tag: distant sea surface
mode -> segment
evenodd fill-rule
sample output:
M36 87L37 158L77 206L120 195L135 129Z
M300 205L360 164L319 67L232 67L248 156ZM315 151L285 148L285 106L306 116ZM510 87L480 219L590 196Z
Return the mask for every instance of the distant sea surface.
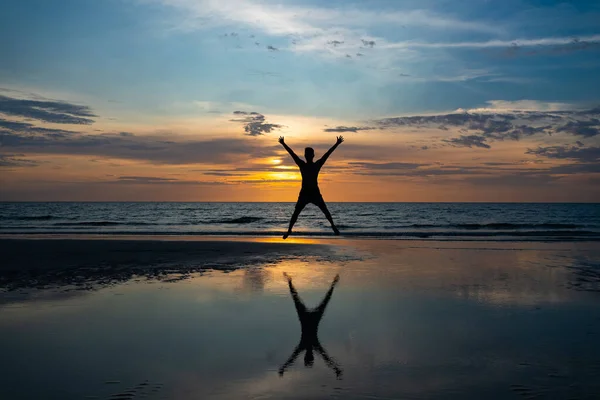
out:
M563 241L600 240L600 204L532 203L328 203L329 208L343 236L377 238L454 240L505 240L534 241L559 240ZM294 203L165 203L161 202L123 203L0 203L0 234L61 234L148 235L226 235L279 236L285 231L294 208ZM317 207L309 205L302 213L295 227L295 236L328 236L332 234L328 222Z

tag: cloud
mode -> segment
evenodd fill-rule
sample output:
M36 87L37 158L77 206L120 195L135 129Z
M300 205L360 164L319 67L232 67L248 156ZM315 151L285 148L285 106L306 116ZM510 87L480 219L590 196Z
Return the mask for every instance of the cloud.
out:
M10 149L14 151L37 154L82 155L120 159L138 160L156 164L168 164L172 165L187 164L224 164L244 158L277 156L279 148L275 146L263 146L251 140L243 139L224 139L194 140L174 134L159 134L124 136L115 133L111 134L88 134L78 133L67 136L50 133L32 135L16 131L0 130L0 144L3 149Z
M397 163L393 162L387 163L353 162L349 164L351 174L360 175L405 178L409 179L416 178L426 179L430 182L441 184L460 181L478 185L513 185L517 186L538 185L555 182L566 176L594 173L600 173L600 163L596 162L590 163L581 163L553 166L545 168L536 167L536 168L529 167L523 162L510 163L506 162L498 163L493 162L470 166L449 164L429 163Z
M360 162L349 162L348 165L355 167L374 170L398 170L413 169L421 167L430 165L431 164L413 163L394 162L382 163Z
M78 132L68 130L48 128L39 127L29 123L16 121L12 121L0 118L0 134L3 131L8 132L29 134L32 135L39 134L48 136L59 137L65 137L73 135L78 134Z
M428 58L427 52L431 50L460 51L470 50L475 51L505 49L505 53L510 52L515 53L514 48L526 48L529 54L541 54L545 53L556 54L567 51L571 52L591 48L596 49L600 47L600 35L592 35L579 38L580 43L575 45L572 37L549 37L532 39L522 38L510 40L468 41L458 42L427 42L411 40L396 42L379 37L374 40L361 39L360 31L349 29L338 29L333 32L329 31L320 35L311 35L288 50L298 52L314 52L329 56L341 57L346 54L359 52L363 49L368 50L370 58L377 56L379 62L389 66L397 64L400 58L405 59ZM506 82L521 83L530 81L522 78L497 76L487 73L485 74L475 74L475 77L488 77L487 82ZM463 81L474 74L468 73L453 77L433 77L440 81ZM327 43L344 38L344 44L337 46L327 46ZM417 77L411 80L420 81ZM580 44L585 43L585 48Z
M376 42L372 40L367 40L361 39L362 45L369 48L373 48L376 44Z
M600 120L594 117L593 119L581 121L570 121L566 124L558 128L556 132L566 132L576 136L589 137L596 136L600 134Z
M235 122L243 122L244 130L248 136L259 136L273 131L285 127L282 125L276 124L266 123L266 118L264 115L254 112L234 111L233 114L242 118L233 119L230 121Z
M457 138L451 138L443 141L448 143L453 146L458 147L470 147L468 148L476 147L488 149L492 147L486 143L486 138L482 136L474 135L462 135Z
M0 168L9 167L34 167L40 165L40 163L36 161L22 158L19 158L25 156L22 154L0 154Z
M442 48L447 49L451 48L476 49L492 48L515 47L513 46L522 47L557 46L568 45L572 45L575 39L572 37L545 37L547 38L524 39L502 40L477 41L455 42L408 42L389 43L384 46L387 48ZM578 38L577 40L590 44L600 43L600 35L591 35Z
M499 186L512 187L520 187L529 188L539 186L543 186L554 183L560 179L560 178L547 173L547 171L541 171L534 174L528 173L516 172L509 175L498 175L476 176L465 177L463 180L468 183L480 186L492 186L497 189Z
M478 20L466 14L433 12L431 8L413 9L419 6L412 2L383 2L383 7L372 7L353 2L338 4L322 3L300 4L296 1L276 2L265 0L136 0L145 3L151 2L163 4L172 12L164 13L172 18L170 32L206 32L209 38L212 31L229 32L233 29L245 30L262 38L258 47L254 45L254 39L248 40L245 45L262 52L268 42L272 44L270 51L277 49L283 54L292 53L335 61L362 74L359 79L399 83L458 82L476 81L480 83L505 82L522 85L528 84L542 77L507 76L503 65L494 65L494 71L474 71L464 67L464 55L455 52L491 50L500 51L516 46L527 50L592 47L600 43L600 35L557 37L526 37L507 30L509 26L495 21ZM444 65L443 69L422 68L422 62L432 65ZM393 32L400 27L405 28L400 36L406 39L400 40Z
M515 140L538 135L564 134L588 138L600 135L600 109L577 110L570 107L560 110L557 103L541 103L533 101L510 102L490 101L488 107L446 114L384 118L372 122L382 129L400 128L404 127L437 129L447 131L451 128L462 133L459 137L442 140L443 142L459 147L471 147L490 148L490 142L496 141ZM516 109L510 110L512 104Z
M554 111L558 112L563 111L580 111L580 108L573 104L558 102L547 102L535 100L518 100L514 101L500 100L490 100L486 102L487 106L465 110L470 113L510 112L519 111L532 111L549 112Z
M251 108L252 105L240 102L215 101L198 100L190 102L194 107L194 112L198 109L205 113L212 114L226 114L231 113L232 110L243 108ZM248 73L253 75L270 76L275 73L256 70L249 70ZM188 104L184 104L184 106L188 106Z
M504 56L509 57L523 56L546 55L562 55L585 50L591 50L600 48L600 42L598 39L597 35L594 36L581 38L573 38L568 41L562 40L559 42L551 44L537 45L535 49L530 49L531 46L524 46L518 42L513 42L503 53Z
M494 131L490 131L489 128L483 130L486 136L487 137L496 140L515 140L517 141L524 137L532 136L541 133L548 134L551 126L547 126L535 127L524 125L512 125L506 131L502 132Z
M376 128L372 127L366 127L342 126L338 126L334 128L328 128L324 129L324 132L354 132L377 129Z
M568 175L581 174L596 173L600 173L600 163L596 162L592 162L590 163L585 163L569 164L552 167L547 170L548 173L558 175Z
M593 115L600 116L600 106L598 107L587 110L580 110L576 113L579 115Z
M380 32L385 28L411 27L419 31L428 30L436 32L468 32L474 34L506 34L505 30L497 24L475 21L468 21L422 9L411 9L406 7L383 10L370 7L360 7L355 4L328 5L319 6L314 3L310 5L292 4L288 2L274 4L268 1L254 0L230 0L226 1L206 0L137 0L145 3L152 2L162 4L175 12L170 22L172 26L171 31L206 31L218 29L227 30L235 28L248 30L268 36L289 41L289 47L277 46L281 50L300 53L318 54L323 57L345 58L346 54L355 54L363 49L382 59L392 59L400 54L405 55L411 43L390 43L384 38L372 36L368 31L373 30Z
M180 165L185 164L223 165L248 159L274 157L278 156L281 150L277 145L265 145L255 140L243 139L221 139L191 140L189 136L168 132L137 135L125 131L109 133L86 133L78 131L48 128L21 121L10 120L0 117L0 147L6 152L33 154L47 154L100 157L115 159L137 160L154 164ZM255 112L235 111L234 115L239 118L233 120L243 124L245 132L251 136L262 135L283 127L283 125L268 123L264 115ZM33 166L33 162L27 160L4 156L2 160L4 166ZM52 102L53 106L43 103L51 110L65 109L67 102ZM86 106L78 106L70 111L84 115L92 114Z
M61 101L37 100L21 99L0 95L0 113L6 115L16 117L30 118L49 123L66 124L78 124L89 125L95 121L89 117L96 117L89 107Z
M279 184L286 184L290 183L297 184L301 181L298 179L268 179L263 178L259 179L253 179L241 180L229 181L230 184L238 184L257 185L270 184L268 183L274 184L272 183Z
M16 121L11 121L0 118L0 128L4 128L10 130L15 130L24 131L29 129L33 127L34 125L27 123L20 122Z
M107 183L118 184L131 184L154 185L222 185L227 184L226 182L212 181L213 182L206 181L186 180L182 180L170 178L157 177L139 176L121 176L116 179L118 180L108 181L98 181L98 183L103 184Z
M403 178L411 179L419 178L440 184L461 181L479 185L509 185L513 184L519 186L530 184L535 185L555 182L566 176L594 173L600 173L600 165L597 161L562 165L538 165L533 168L532 163L527 160L523 160L519 162L490 162L479 165L469 165L433 163L401 163L391 162L385 163L363 162L354 162L348 163L348 169L344 172L354 175L360 175ZM585 159L593 159L593 155Z
M489 167L473 166L451 165L441 165L429 163L411 163L393 162L383 163L361 162L350 162L351 174L375 176L390 176L431 178L441 176L479 175L488 175L496 171L492 171Z
M218 176L224 177L241 176L239 175L241 174L237 173L222 171L209 171L201 170L197 170L195 171L203 172L203 175Z
M554 159L570 159L588 163L600 161L600 147L581 147L562 145L564 146L556 146L540 147L533 149L527 149L526 154L530 154L542 157Z
M351 6L339 7L321 7L282 3L274 5L259 1L245 0L214 1L210 0L154 0L169 7L182 11L181 18L178 22L180 30L203 30L218 27L238 26L242 24L270 35L281 36L292 34L299 36L317 35L343 28L363 29L372 26L390 25L395 26L402 25L444 30L459 30L472 32L495 33L503 32L501 28L484 23L461 20L422 9L384 10L379 11L369 8Z
M142 176L144 177L136 176L121 176L117 178L120 181L127 181L136 182L149 183L147 182L153 183L172 182L177 180L172 178L152 177L148 177Z

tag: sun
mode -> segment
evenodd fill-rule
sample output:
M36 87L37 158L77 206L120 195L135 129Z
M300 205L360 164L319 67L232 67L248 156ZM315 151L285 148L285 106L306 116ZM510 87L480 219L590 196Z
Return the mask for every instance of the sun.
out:
M271 164L278 165L282 163L282 160L280 159L271 159L270 162Z

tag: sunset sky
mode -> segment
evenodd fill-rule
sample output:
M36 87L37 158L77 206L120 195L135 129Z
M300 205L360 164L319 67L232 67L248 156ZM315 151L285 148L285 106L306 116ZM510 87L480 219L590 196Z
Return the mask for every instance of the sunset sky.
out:
M277 140L280 135L300 156L306 146L314 146L318 158L343 134L346 140L328 161L319 180L326 201L600 201L600 1L534 1L330 0L4 0L0 6L0 200L54 201L296 201L301 175Z

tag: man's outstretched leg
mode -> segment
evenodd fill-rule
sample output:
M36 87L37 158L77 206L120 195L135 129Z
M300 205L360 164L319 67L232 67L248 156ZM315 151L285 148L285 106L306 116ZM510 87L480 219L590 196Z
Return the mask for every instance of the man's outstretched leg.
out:
M319 202L316 204L321 210L323 212L327 219L330 223L335 235L340 235L340 233L334 223L331 215L323 199L321 198Z
M290 221L289 227L287 233L283 235L283 239L287 239L288 236L292 233L292 229L297 220L299 215L307 203L302 201L298 200L297 205L296 203L295 209Z

